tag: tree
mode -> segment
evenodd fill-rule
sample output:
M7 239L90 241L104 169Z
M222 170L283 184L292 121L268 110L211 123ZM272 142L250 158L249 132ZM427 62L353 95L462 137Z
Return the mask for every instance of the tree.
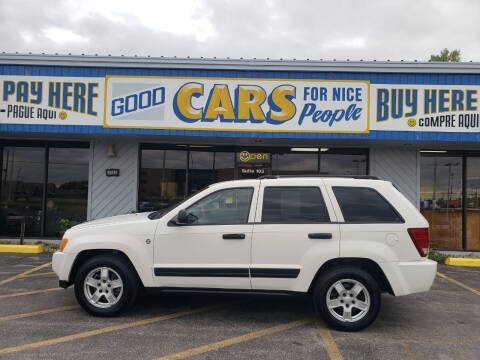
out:
M460 60L460 50L456 49L450 51L446 48L444 49L443 49L439 55L434 55L432 54L429 61L438 62L459 62Z

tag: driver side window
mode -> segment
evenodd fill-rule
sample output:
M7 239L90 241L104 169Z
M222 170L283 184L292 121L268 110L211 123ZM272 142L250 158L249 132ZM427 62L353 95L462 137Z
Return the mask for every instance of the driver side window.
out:
M248 222L249 213L253 192L253 188L231 188L217 191L206 196L186 209L188 220L188 224L195 225L232 224L243 224Z

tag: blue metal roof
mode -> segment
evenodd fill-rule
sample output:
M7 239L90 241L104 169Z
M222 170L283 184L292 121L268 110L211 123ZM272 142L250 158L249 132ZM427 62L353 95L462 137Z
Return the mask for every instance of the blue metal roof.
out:
M334 139L367 140L391 140L414 141L458 142L480 142L480 133L434 132L392 131L371 131L367 134L316 133L293 133L263 132L259 133L253 132L239 132L194 130L168 130L146 129L114 128L105 128L101 126L89 126L49 125L7 124L0 124L0 132L46 133L81 134L131 135L185 136L217 137L244 138L268 138L272 139L279 138L302 139Z
M271 71L337 72L414 73L480 73L480 62L446 62L416 61L371 61L308 59L291 59L223 58L195 58L191 57L183 58L179 57L123 56L81 55L0 53L0 64L6 64L69 67L97 67L120 68L183 69L236 70Z
M90 77L104 77L108 75L165 76L185 76L230 78L234 77L289 79L289 78L304 79L368 80L373 84L412 84L435 85L480 85L480 74L431 73L337 72L269 71L176 69L166 68L127 68L93 67L44 66L26 65L0 65L0 75L7 75ZM372 131L368 134L314 133L283 133L211 131L139 129L117 129L98 126L33 125L0 124L0 132L14 132L88 134L147 135L222 137L257 138L335 139L382 140L429 141L462 142L480 142L480 133L474 132L469 133L451 132L378 131Z

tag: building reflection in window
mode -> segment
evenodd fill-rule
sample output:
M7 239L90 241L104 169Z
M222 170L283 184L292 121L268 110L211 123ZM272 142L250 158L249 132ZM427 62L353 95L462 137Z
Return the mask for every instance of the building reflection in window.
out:
M89 148L49 148L46 212L46 219L45 236L58 237L62 236L65 230L69 227L86 220L87 216L89 153Z
M68 144L49 143L42 146L3 146L2 161L0 212L0 235L18 237L20 233L20 224L25 221L25 237L37 237L46 236L54 238L60 238L66 229L87 219L87 212L89 159L89 150L88 143ZM48 151L48 159L44 158ZM55 146L69 146L67 147L53 147ZM49 173L44 173L47 168Z
M142 149L141 154L141 165L139 195L139 211L151 211L168 207L182 200L186 194L186 180L187 150L156 150Z
M320 156L320 174L325 175L367 175L367 156L362 154L361 155L347 154L338 154L322 153Z
M220 152L216 151L214 158L214 169L216 178L216 181L226 181L234 179L235 167L235 152Z
M189 151L189 194L194 193L213 183L221 181L234 180L234 152L194 151Z
M142 145L139 196L139 211L151 211L168 207L183 199L187 195L194 193L213 183L232 180L236 177L236 167L256 165L237 162L235 166L235 155L241 150L251 150L247 148L219 147L203 145L195 146L177 145ZM319 174L336 175L367 174L368 149L323 149L312 152L295 152L276 148L269 151L271 161L261 165L266 169L266 174L271 173L275 175L312 175Z
M214 160L215 154L214 152L196 151L191 151L189 155L189 193L194 193L215 182L216 177L214 171Z
M454 156L422 156L421 165L421 203L420 205L422 213L429 222L430 226L431 247L443 249L462 249L462 158Z
M301 175L318 174L318 153L302 153L291 152L287 153L279 153L271 155L272 161L272 175Z
M466 250L480 250L480 157L467 157L466 162L466 229L467 227L466 236Z
M18 237L20 233L20 226L21 222L25 222L25 236L30 237L39 237L41 233L42 210L44 175L45 149L40 147L23 147L5 146L3 149L3 155L1 183L0 216L0 235Z

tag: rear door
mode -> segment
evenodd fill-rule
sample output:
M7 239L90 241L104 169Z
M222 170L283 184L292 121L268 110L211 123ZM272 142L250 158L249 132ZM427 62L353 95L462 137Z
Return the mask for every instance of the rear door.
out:
M326 261L339 255L339 226L336 222L336 218L321 179L282 179L280 180L265 180L261 181L252 241L252 258L250 272L252 288L259 290L275 290L306 291L319 267Z
M339 220L342 239L340 247L340 257L348 257L367 258L379 263L395 261L408 261L415 260L420 258L408 233L407 219L399 213L397 209L411 209L403 214L408 217L417 217L418 211L389 182L376 180L340 179L324 179L326 185Z

